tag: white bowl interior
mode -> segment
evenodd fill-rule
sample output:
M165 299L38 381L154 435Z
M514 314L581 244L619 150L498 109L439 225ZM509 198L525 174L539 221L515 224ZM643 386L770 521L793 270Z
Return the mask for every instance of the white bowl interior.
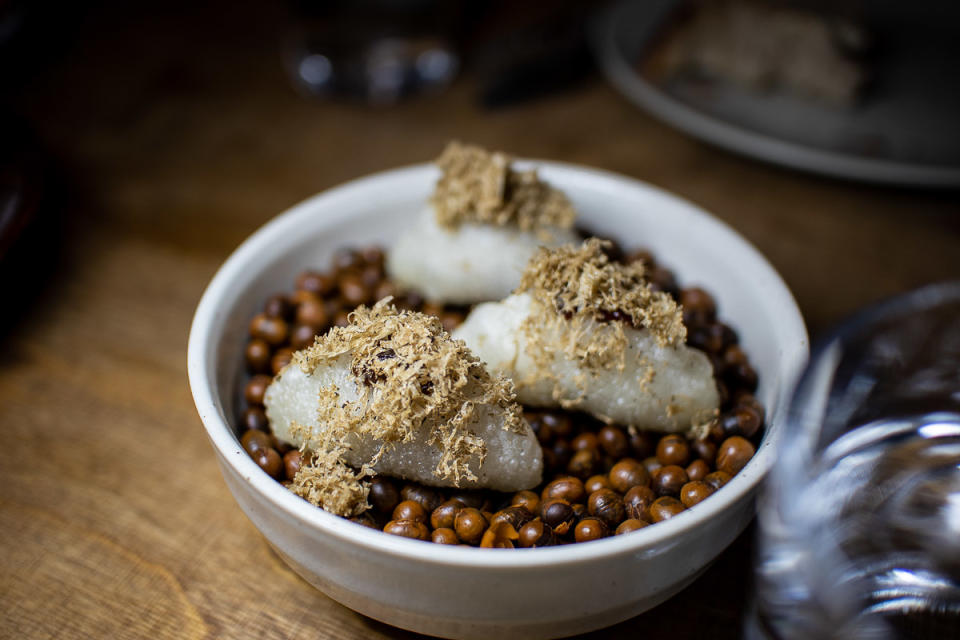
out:
M429 164L400 169L357 180L309 199L274 219L251 237L228 259L207 289L198 308L191 332L188 359L190 380L198 410L224 469L246 479L265 502L298 522L368 550L448 567L502 568L576 566L592 559L638 554L674 541L719 513L750 497L770 465L790 390L808 354L807 335L797 306L780 277L753 247L724 224L689 203L640 182L599 171L555 163L537 162L542 176L565 191L581 214L578 222L599 235L614 238L626 248L649 248L661 263L674 270L682 286L700 285L717 298L720 318L737 330L744 348L761 377L757 395L767 408L767 433L757 453L744 470L712 498L670 520L632 534L588 544L517 552L449 547L416 542L369 530L314 508L265 475L241 449L232 426L236 421L248 322L270 294L290 290L296 275L306 268L326 268L335 249L377 243L388 246L424 206L437 175Z

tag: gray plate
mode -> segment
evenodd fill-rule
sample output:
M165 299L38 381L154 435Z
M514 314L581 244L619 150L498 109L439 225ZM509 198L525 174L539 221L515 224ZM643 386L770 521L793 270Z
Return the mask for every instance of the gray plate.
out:
M627 98L660 119L693 136L735 152L787 167L838 177L873 182L926 187L960 187L960 30L960 4L919 1L905 5L888 2L865 3L867 22L878 37L881 49L872 64L873 84L861 104L849 108L833 107L785 94L751 92L723 82L678 77L659 85L641 75L636 64L666 19L681 4L680 0L623 1L609 8L593 25L592 42L600 65L610 82Z

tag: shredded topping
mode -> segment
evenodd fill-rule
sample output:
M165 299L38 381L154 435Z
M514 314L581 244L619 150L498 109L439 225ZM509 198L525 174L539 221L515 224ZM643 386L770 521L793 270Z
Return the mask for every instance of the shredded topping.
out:
M523 326L533 350L532 355L541 371L549 371L553 351L559 349L569 356L580 360L586 368L601 369L616 366L623 371L628 340L623 328L625 324L649 330L659 346L675 346L683 343L686 335L681 309L667 293L652 291L644 277L644 266L640 261L627 265L611 262L603 250L609 242L591 238L578 247L566 246L553 249L541 248L527 266L517 292L527 292L545 313L533 313ZM562 345L555 345L557 335L564 336ZM565 405L576 406L576 401L566 400Z
M696 412L692 417L688 435L698 440L702 440L708 437L711 427L716 423L719 418L720 412L718 407L711 409L702 409Z
M574 223L575 212L570 202L563 193L539 179L535 170L517 171L511 168L512 157L500 152L491 153L479 147L450 142L436 162L442 173L431 200L438 224L444 228L453 229L466 222L503 226L516 226L522 231L541 230L547 227L570 229Z
M301 466L290 486L290 490L315 505L335 514L347 517L357 515L368 509L369 483L363 482L364 478L374 473L368 465L355 472L343 461L342 456L347 447L342 442L332 442L325 438L322 443L315 441L311 428L295 423L291 426L291 433L303 440L304 444L300 449L304 456L305 461L310 458L309 462ZM316 443L311 452L309 444Z
M319 435L301 432L305 448L313 452L313 461L295 477L292 489L315 504L340 515L354 515L366 508L367 490L361 482L392 443L413 441L418 435L443 452L433 475L459 486L463 479L477 480L468 463L476 459L481 465L486 455L486 444L468 428L480 406L495 405L504 411L504 428L521 434L524 430L523 417L510 381L500 376L492 377L462 341L452 339L436 317L409 311L399 312L386 298L372 308L360 307L350 314L350 325L333 328L310 347L294 354L294 363L309 374L339 358L348 358L357 389L357 399L345 401L335 387L320 391L317 420L325 427ZM375 456L356 474L342 460L352 437L372 438L383 443Z
M611 242L592 238L585 241L580 247L564 246L554 249L540 248L526 267L518 291L527 291L568 320L591 318L599 322L628 320L635 328L647 328L661 346L682 344L687 335L680 308L668 294L652 290L644 276L645 270L642 261L625 264L611 262L603 249L610 246Z

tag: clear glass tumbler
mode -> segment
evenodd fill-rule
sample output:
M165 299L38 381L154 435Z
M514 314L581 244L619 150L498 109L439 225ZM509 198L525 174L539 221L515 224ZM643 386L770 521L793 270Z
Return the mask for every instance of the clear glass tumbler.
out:
M794 394L777 461L759 506L760 537L756 577L756 597L747 625L747 638L816 639L960 638L960 282L926 287L859 314L822 342L815 352Z

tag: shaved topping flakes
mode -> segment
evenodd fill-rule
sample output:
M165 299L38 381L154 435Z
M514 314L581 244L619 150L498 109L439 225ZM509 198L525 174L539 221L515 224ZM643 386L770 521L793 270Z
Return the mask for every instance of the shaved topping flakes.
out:
M452 339L436 317L409 311L399 312L386 298L372 308L360 307L350 314L350 325L334 328L316 340L314 345L294 354L294 364L309 374L341 357L348 357L358 392L357 399L344 402L336 388L323 389L318 399L318 422L325 427L319 435L303 429L304 447L313 453L313 461L300 470L291 489L313 503L340 515L354 515L366 509L367 489L361 482L386 449L396 442L410 442L419 436L443 452L433 475L459 486L464 479L477 480L469 465L474 460L481 465L486 455L486 444L469 429L478 406L495 405L504 411L504 429L524 433L523 418L511 382L503 377L492 377L462 341ZM370 438L382 442L378 454L356 473L343 462L343 455L349 448L352 437Z
M644 267L640 261L627 265L610 262L603 249L608 243L594 238L585 241L581 247L541 248L528 264L517 292L527 292L533 299L534 305L545 312L533 312L522 327L528 338L529 352L542 376L553 377L551 373L554 353L561 352L580 361L585 368L597 370L615 367L622 371L625 366L629 341L624 329L626 322L638 329L647 329L661 347L683 345L686 335L681 309L667 293L652 291L644 277ZM580 399L562 398L558 385L553 394L564 408L576 408ZM576 380L582 393L586 393L586 380Z
M563 193L539 179L535 170L517 171L511 168L511 158L500 152L491 153L479 147L450 142L436 162L442 173L431 200L438 224L446 229L454 229L465 222L502 226L517 226L521 231L542 230L549 227L568 229L572 227L575 217L575 212L570 202Z
M290 487L291 491L315 505L323 508L329 512L346 517L358 515L369 508L368 498L370 485L362 480L375 473L369 466L365 466L358 471L353 470L343 461L342 457L347 448L342 440L336 440L324 434L318 440L309 427L294 423L291 427L291 434L301 438L304 444L301 448L306 464L302 465L294 478Z
M570 321L590 319L605 324L619 324L616 320L629 318L633 327L649 329L660 346L682 344L686 336L681 309L667 293L652 291L644 276L644 267L640 261L625 265L611 262L604 251L609 242L593 238L587 240L579 247L566 246L553 249L541 248L527 266L517 292L528 291L533 297Z

